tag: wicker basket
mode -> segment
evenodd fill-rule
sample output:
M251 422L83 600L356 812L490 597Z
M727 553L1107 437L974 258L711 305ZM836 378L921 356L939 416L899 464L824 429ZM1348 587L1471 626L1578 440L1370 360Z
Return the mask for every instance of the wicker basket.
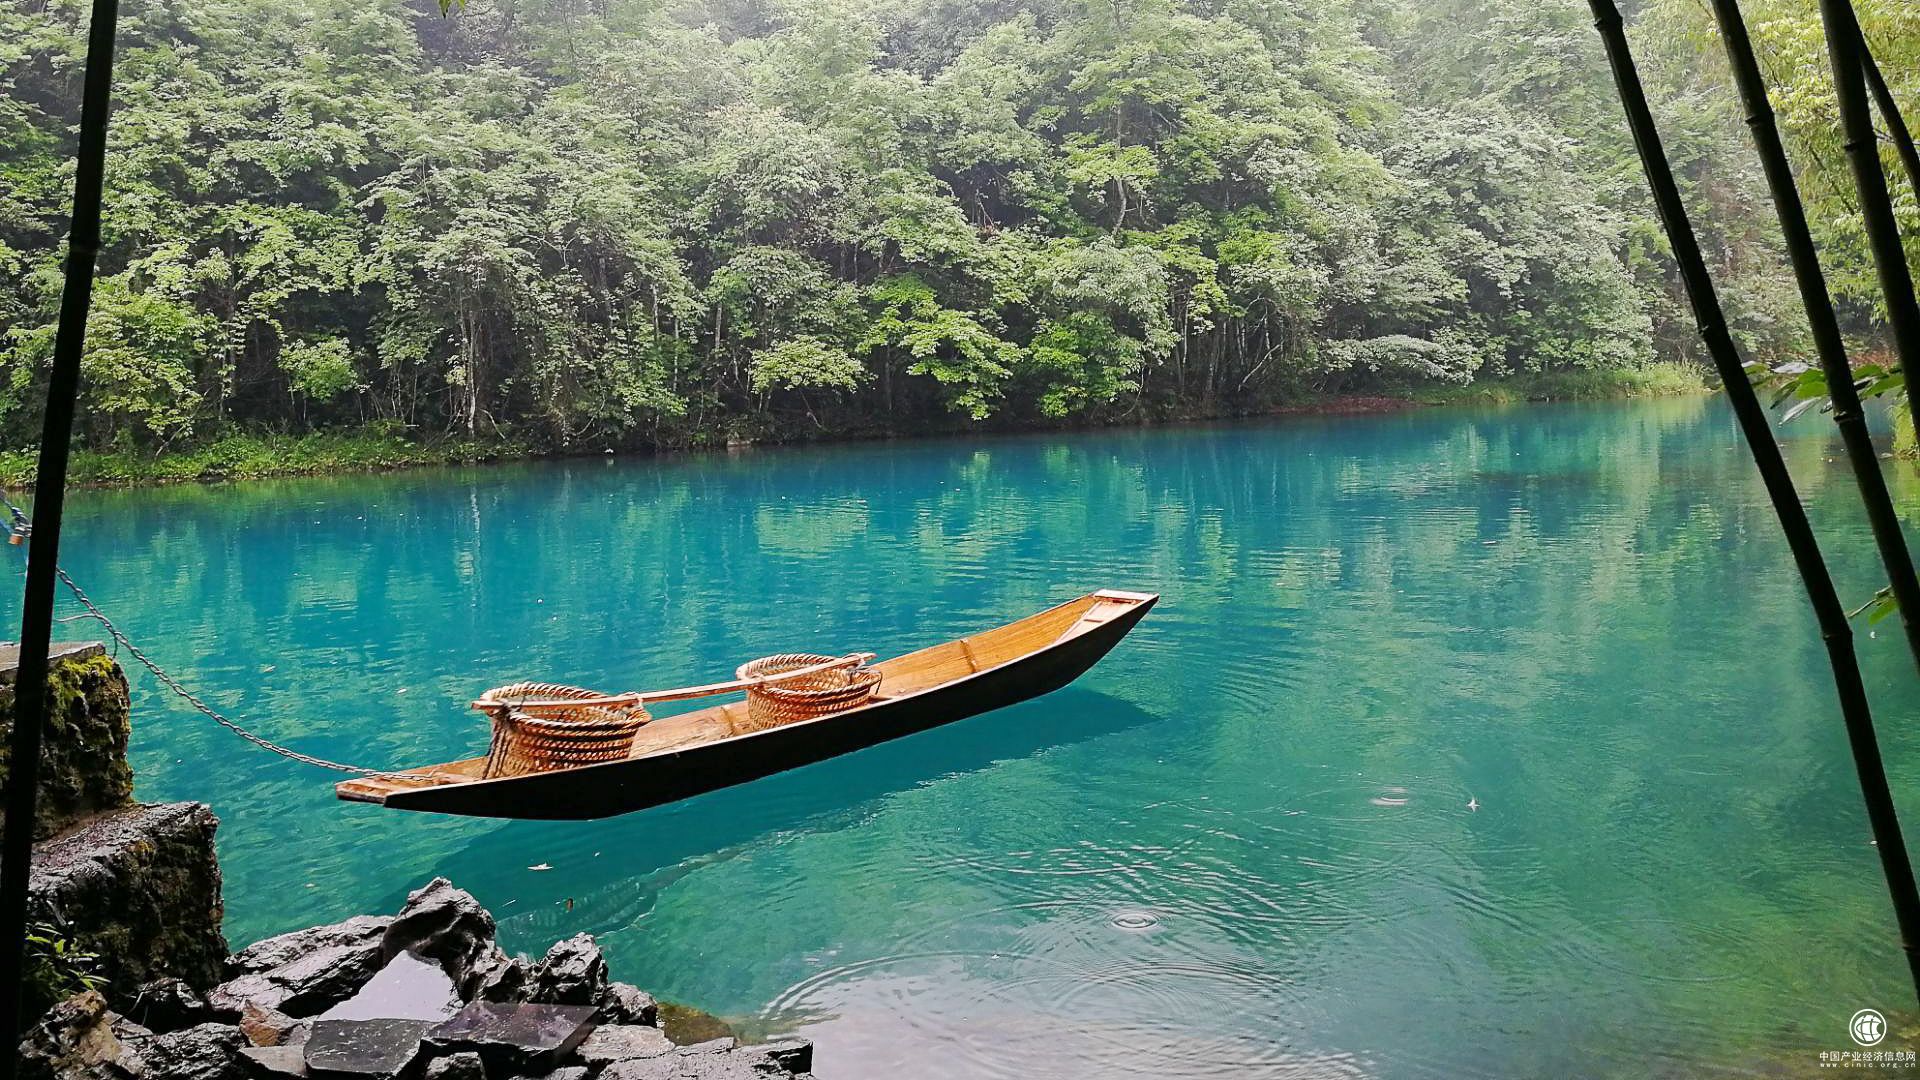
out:
M761 730L852 708L872 700L882 678L879 670L851 660L847 666L829 668L795 678L748 689L748 730ZM777 654L744 664L735 671L738 679L757 678L833 662L840 657L810 654Z
M490 715L494 729L484 776L489 778L518 775L623 759L629 755L636 731L652 718L634 695L611 699L594 691L556 684L518 683L488 691L475 705Z

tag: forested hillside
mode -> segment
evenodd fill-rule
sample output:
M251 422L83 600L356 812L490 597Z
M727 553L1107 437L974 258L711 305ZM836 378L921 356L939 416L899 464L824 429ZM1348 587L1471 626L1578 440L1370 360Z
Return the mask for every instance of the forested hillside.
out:
M150 452L245 428L292 432L372 424L561 448L690 444L734 437L1256 411L1311 395L1569 369L1619 369L1688 355L1693 343L1584 4L1566 0L472 0L445 18L429 0L127 0L108 176L107 239L86 358L84 437L93 446ZM78 0L0 0L0 441L20 446L34 430L58 287L86 9ZM1692 0L1655 0L1632 15L1669 140L1746 346L1775 358L1803 347L1794 296L1709 21ZM1824 51L1810 0L1749 3L1852 326L1869 345L1878 334L1871 274L1833 124ZM1920 5L1872 0L1861 13L1897 93L1920 113ZM1914 192L1895 180L1908 237L1920 235Z

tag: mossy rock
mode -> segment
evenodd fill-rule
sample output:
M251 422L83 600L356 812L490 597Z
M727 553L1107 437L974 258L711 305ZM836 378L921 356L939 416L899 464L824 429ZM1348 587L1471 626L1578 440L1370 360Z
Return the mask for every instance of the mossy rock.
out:
M130 804L133 778L127 755L130 727L129 687L122 669L97 645L55 645L48 686L48 708L43 728L36 839L48 838L78 823ZM16 653L0 654L0 786L10 781Z

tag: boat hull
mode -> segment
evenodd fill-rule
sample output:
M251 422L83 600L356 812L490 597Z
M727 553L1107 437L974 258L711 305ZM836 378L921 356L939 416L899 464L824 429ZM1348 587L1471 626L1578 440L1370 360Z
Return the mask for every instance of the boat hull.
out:
M642 757L550 772L390 791L380 801L388 808L444 814L550 820L580 820L610 817L669 803L812 764L1046 694L1071 683L1106 655L1151 609L1158 597L1145 596L1111 619L1014 660L914 694L813 720Z

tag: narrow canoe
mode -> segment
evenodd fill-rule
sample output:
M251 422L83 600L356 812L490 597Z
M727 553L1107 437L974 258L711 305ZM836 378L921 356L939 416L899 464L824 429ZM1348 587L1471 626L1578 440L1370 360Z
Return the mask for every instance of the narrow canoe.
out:
M638 731L630 756L622 760L491 779L484 778L485 756L397 773L358 778L335 785L338 798L415 811L520 819L594 819L636 811L768 776L1036 697L1067 685L1094 665L1134 627L1159 598L1153 594L1102 590L1006 625L878 663L883 679L874 699L864 706L763 730L747 730L744 700L651 721Z

